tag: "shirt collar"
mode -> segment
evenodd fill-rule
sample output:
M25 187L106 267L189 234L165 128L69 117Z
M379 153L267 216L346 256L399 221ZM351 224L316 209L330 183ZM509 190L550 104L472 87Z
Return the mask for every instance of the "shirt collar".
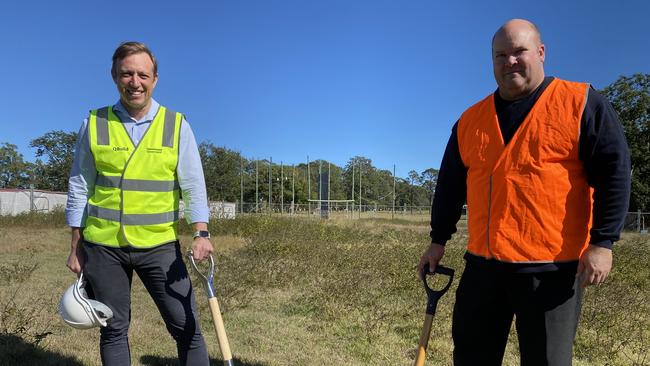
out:
M156 100L152 98L150 108L146 115L140 120L136 120L131 117L126 110L120 100L113 105L113 110L117 115L123 123L133 122L136 123L151 122L157 114L160 104Z

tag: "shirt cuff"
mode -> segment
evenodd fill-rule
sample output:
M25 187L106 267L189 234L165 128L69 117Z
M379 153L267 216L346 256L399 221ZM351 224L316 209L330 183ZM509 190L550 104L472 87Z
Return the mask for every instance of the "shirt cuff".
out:
M610 240L604 240L596 242L591 242L588 244L598 246L604 248L610 249L611 250L614 244L614 242Z
M448 240L446 239L437 238L433 237L431 243L432 244L438 244L444 246L445 246Z

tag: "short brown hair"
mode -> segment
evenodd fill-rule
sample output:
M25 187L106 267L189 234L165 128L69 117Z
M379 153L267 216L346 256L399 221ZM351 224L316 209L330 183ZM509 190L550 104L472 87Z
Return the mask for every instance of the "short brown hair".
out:
M115 51L112 57L112 63L111 74L115 79L116 75L116 63L131 55L139 53L146 53L151 59L153 63L153 69L154 75L157 75L157 61L151 50L143 43L134 41L122 42Z

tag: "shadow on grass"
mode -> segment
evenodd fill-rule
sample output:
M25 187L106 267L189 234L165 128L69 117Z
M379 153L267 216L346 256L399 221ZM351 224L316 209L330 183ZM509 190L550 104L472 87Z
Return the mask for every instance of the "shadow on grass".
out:
M31 343L25 341L20 337L10 334L0 334L0 365L25 366L31 366L35 365L44 366L85 366L75 358L59 354L55 352L49 351Z
M178 366L178 358L162 357L149 355L145 355L140 358L141 365L146 366ZM235 358L232 363L236 366L266 366L266 364L259 363L253 362L242 361ZM220 359L210 358L210 366L222 366L224 361Z

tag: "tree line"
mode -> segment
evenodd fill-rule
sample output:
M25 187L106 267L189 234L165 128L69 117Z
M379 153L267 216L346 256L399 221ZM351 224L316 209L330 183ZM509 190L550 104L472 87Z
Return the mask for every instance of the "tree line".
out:
M291 166L282 165L266 159L261 160L247 159L238 152L224 147L218 147L206 141L199 144L208 198L215 201L239 202L243 198L244 203L266 203L269 199L269 180L272 203L276 204L282 201L286 203L305 204L312 200L323 198L319 194L319 175L328 173L329 200L349 200L354 197L355 204L393 206L393 189L395 189L395 206L430 206L435 188L438 170L430 168L422 172L410 171L407 178L393 177L392 171L377 169L369 158L360 156L352 157L343 168L325 160L316 160ZM30 188L54 191L67 191L68 177L72 163L77 133L58 130L48 132L30 142L30 147L36 148L36 162L25 161L17 146L7 142L0 144L0 188Z
M355 204L370 205L393 206L393 192L395 192L395 206L430 206L437 179L438 170L430 168L422 172L410 171L407 178L394 177L391 171L376 168L368 157L358 156L350 158L345 166L341 167L326 160L317 160L291 165L279 164L268 159L247 159L240 154L225 147L218 147L209 142L204 142L199 145L199 151L202 158L207 191L210 200L238 202L243 199L243 203L268 203L270 190L272 203L286 203L307 204L308 200L325 199L325 192L319 192L321 174L329 187L327 191L330 200L350 200L354 198Z
M238 152L204 141L199 146L209 199L239 202L243 193L244 203L268 202L269 170L271 182L271 201L277 204L281 199L286 203L307 203L309 199L318 199L318 170L329 173L329 198L333 200L351 199L353 190L356 204L371 205L393 205L393 183L395 192L395 204L400 207L413 205L418 206L430 205L437 180L438 169L430 168L420 172L410 171L407 178L394 177L391 171L376 168L368 157L358 156L350 158L345 166L341 167L325 160L317 160L292 166L284 166L268 160L247 159ZM637 74L630 76L622 76L613 83L600 91L610 102L618 114L624 129L631 155L632 169L632 192L630 203L630 211L650 210L650 74ZM31 141L29 146L36 149L36 162L26 162L15 145L8 142L0 143L0 188L30 188L57 191L67 191L67 179L72 162L77 133L54 130Z

